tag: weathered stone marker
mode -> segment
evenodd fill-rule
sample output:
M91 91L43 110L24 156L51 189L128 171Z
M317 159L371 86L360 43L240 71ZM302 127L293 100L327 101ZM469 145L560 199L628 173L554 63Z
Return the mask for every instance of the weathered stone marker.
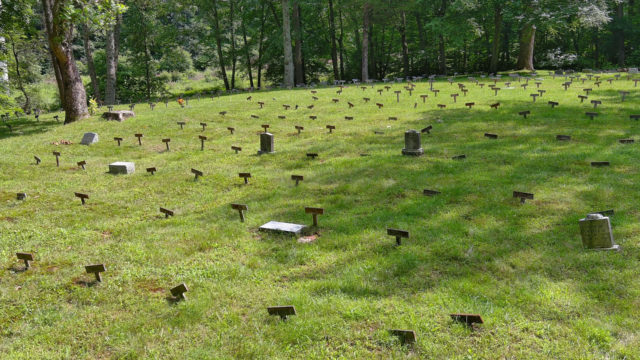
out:
M123 141L123 138L119 137L114 137L114 141L116 141L118 145L119 146L120 146L122 141Z
M170 147L169 144L171 140L170 138L165 138L167 139L162 139L162 142L165 143L166 147L166 151L170 151Z
M37 156L34 156L34 160L36 161L36 165L39 165L41 163L41 159Z
M441 193L440 191L425 189L423 191L423 195L428 196L433 196L437 195Z
M410 345L415 343L416 341L416 334L414 330L405 330L393 329L388 331L393 335L397 337L402 345Z
M519 198L522 205L523 204L525 203L527 199L532 200L534 199L534 194L530 193L515 191L513 191L513 198Z
M195 176L194 180L198 180L199 177L203 176L203 172L196 169L193 169L192 167L191 171Z
M132 162L116 162L109 164L109 173L114 174L131 174L135 172L135 164Z
M164 208L160 207L159 211L165 215L165 218L169 218L170 216L174 216L174 211Z
M619 250L619 245L616 245L613 238L609 217L604 216L601 214L596 213L592 214L589 214L584 218L579 221L580 231L584 248L598 250Z
M59 167L59 158L61 155L61 153L56 151L53 151L52 153L56 158L56 166Z
M490 139L497 139L499 135L490 133L485 133L484 136Z
M204 144L207 139L207 137L202 135L200 135L198 136L201 142L201 151L205 150L204 149Z
M151 175L155 175L153 174L157 171L156 167L148 167L150 168L146 168L146 171L149 173L151 173Z
M185 293L189 291L185 283L181 283L181 284L171 289L170 290L171 295L177 299L177 300L182 301L186 300L186 296Z
M85 269L87 273L91 273L95 275L95 278L97 282L102 282L102 280L101 273L106 271L106 268L104 264L96 264L94 265L89 265L85 266Z
M394 236L396 240L396 245L399 246L401 245L401 239L404 238L409 238L409 232L407 231L397 229L387 228L387 234L391 236Z
M275 153L274 148L274 135L270 133L266 132L260 134L260 149L258 152L259 155L264 154L271 154Z
M89 200L89 195L81 193L76 193L78 192L74 193L75 196L81 199L82 206L83 205L85 205L85 202L88 198Z
M251 178L251 174L249 173L239 173L239 177L244 179L244 184L248 184L249 183L248 179Z
M84 161L81 161L77 162L77 165L81 167L84 171L85 170L86 162L87 161L82 160Z
M299 235L308 227L306 225L287 223L275 221L269 221L269 222L259 227L259 230L262 231L276 233L280 234Z
M405 132L405 148L402 149L402 154L405 155L419 156L423 155L424 151L421 146L421 133L415 130L409 130Z
M304 176L302 175L291 175L291 179L294 180L296 185L294 186L298 186L300 181L302 181L304 180Z
M275 306L269 307L267 308L268 312L268 314L273 316L276 315L280 317L283 321L286 321L288 316L291 316L296 315L296 311L294 306L290 305L286 305L288 306Z
M97 133L89 132L84 134L82 139L81 142L82 145L90 145L99 141L99 137Z
M122 110L120 111L111 111L103 113L102 118L108 120L113 120L121 122L128 118L136 116L135 115L133 111L128 111Z
M237 146L231 146L231 149L235 151L235 154L238 154L239 151L242 151L242 148Z
M245 218L244 211L246 211L248 210L248 206L244 204L231 204L231 208L238 211L239 213L240 218L241 222L245 222Z
M29 253L27 253L17 252L16 255L18 260L22 260L24 262L25 266L25 270L29 269L31 267L30 262L34 260L33 254Z
M141 146L142 145L141 140L141 139L143 136L143 134L139 133L133 135L138 139L139 146Z
M324 214L324 210L323 208L305 207L305 213L310 214L312 214L313 222L313 226L316 227L318 226L318 222L317 219L318 215L322 215Z
M483 324L483 320L481 316L482 315L474 314L469 314L457 313L455 314L450 314L451 319L455 321L463 323L468 326L471 326L476 323L481 324Z

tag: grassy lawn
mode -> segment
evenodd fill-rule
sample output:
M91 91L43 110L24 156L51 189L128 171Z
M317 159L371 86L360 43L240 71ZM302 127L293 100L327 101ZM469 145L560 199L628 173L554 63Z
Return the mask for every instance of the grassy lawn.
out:
M419 82L411 97L400 83L379 95L376 88L349 86L339 95L334 88L317 88L317 102L308 89L261 92L190 101L188 107L137 104L135 117L120 123L93 118L64 126L45 113L39 121L11 118L13 132L0 128L0 198L0 354L7 359L69 359L142 358L173 359L270 358L324 359L328 358L539 359L640 359L640 209L639 144L619 144L622 138L640 139L639 124L628 115L640 113L640 88L624 78L595 87L592 80L563 89L564 79L545 76L541 89L548 91L534 103L529 95L537 90L533 81L525 91L517 81L497 94L459 77L469 90L465 98L454 83L436 81L437 97L429 90L429 82ZM589 212L613 209L612 228L621 252L595 252L582 249L578 221ZM300 243L294 238L258 233L257 228L270 220L312 224L304 206L323 207L315 243ZM423 157L401 156L405 130L434 126L430 135L422 135ZM271 124L276 154L258 156L260 124ZM450 320L448 313L480 313L485 321L473 330ZM267 305L295 305L298 314L283 322L267 313ZM123 176L106 174L109 162L135 161L136 173ZM403 347L388 329L414 329L418 343ZM83 266L104 262L103 282L92 287ZM187 302L169 302L169 289L183 282L188 285ZM389 227L407 230L411 235L398 247L385 230ZM35 253L33 268L22 273L17 251ZM83 132L98 132L101 141L91 146L79 145ZM247 203L246 223L241 223L231 203ZM514 190L536 194L524 204L511 197ZM603 101L594 120L586 116L594 99ZM158 210L161 206L175 211L175 216L166 220ZM590 167L590 161L611 161L611 167ZM585 103L579 102L584 88L594 88ZM84 207L73 192L91 195ZM422 196L423 188L441 191L436 197ZM195 182L190 168L204 171L204 177ZM239 172L251 172L250 185L244 185ZM171 151L165 152L161 138L171 138ZM16 192L27 192L27 201L16 201ZM558 134L571 135L572 141L555 141ZM305 175L297 188L291 174ZM51 151L61 152L59 169ZM199 135L209 137L201 152ZM159 170L152 176L144 170L154 165ZM618 90L631 91L623 103ZM499 134L498 140L484 137L484 132ZM305 156L308 151L320 154L314 161ZM551 100L561 103L554 110L546 103ZM532 113L525 119L517 114L525 109ZM139 147L134 133L145 134ZM86 172L75 164L86 159ZM119 148L113 137L126 139ZM489 108L494 101L502 104L497 110ZM337 126L331 135L324 126ZM183 131L175 122L187 121ZM465 153L464 161L450 158ZM402 90L398 104L394 90ZM243 147L237 156L230 148ZM451 93L461 93L454 104ZM294 126L306 128L299 136ZM33 156L43 158L36 167ZM63 140L72 145L52 145ZM233 136L225 128L236 127ZM428 94L425 104L418 96Z

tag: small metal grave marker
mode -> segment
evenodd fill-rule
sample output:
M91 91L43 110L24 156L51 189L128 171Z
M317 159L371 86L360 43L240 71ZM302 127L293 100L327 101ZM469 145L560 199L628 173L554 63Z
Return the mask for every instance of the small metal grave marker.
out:
M81 200L82 205L86 205L85 204L86 199L89 199L89 195L81 193L76 193L78 192L74 193L75 196L81 199Z
M41 159L37 156L34 156L35 162L36 160L36 165L39 165L41 163Z
M267 129L271 126L267 124L264 124L260 126L264 129L265 134L267 131Z
M620 91L619 94L621 95L622 99L621 101L624 102L626 97L626 96L630 94L628 91Z
M567 135L557 135L556 138L556 140L561 141L567 141L571 140L571 136Z
M58 168L59 166L59 157L61 156L60 152L54 151L52 153L56 158L56 164Z
M495 96L497 96L498 92L500 89L501 88L495 87L493 89L495 93Z
M350 102L348 102L348 104L349 108L353 108L354 106L355 105Z
M185 293L189 291L185 283L181 283L181 284L171 289L170 290L171 295L175 297L176 299L185 301L186 299Z
M370 100L370 98L366 97L362 99L366 102L364 103L368 103Z
M164 139L162 139L162 142L165 143L166 146L166 150L169 151L170 151L170 147L169 144L171 140L168 138Z
M534 194L530 193L515 191L513 191L513 198L519 198L521 203L524 204L528 198L528 200L533 200L534 198Z
M465 324L468 326L472 326L474 323L483 324L483 320L481 316L477 314L462 314L460 313L456 314L450 314L451 319Z
M81 161L77 162L77 165L81 167L84 171L85 169L86 161L82 160L84 161Z
M258 103L261 109L262 107L263 109L264 103L264 102L258 102Z
M465 107L466 105L469 109L473 109L471 108L476 104L473 102L467 102L469 103L465 103Z
M610 166L610 162L608 161L593 161L595 162L591 162L591 166L594 167L601 167Z
M282 105L285 110L288 110L290 107L290 105L284 104Z
M585 99L589 98L588 97L583 95L579 95L577 96L581 99L581 103L583 103Z
M376 104L380 110L381 109L382 109L384 105L381 103L376 103Z
M280 318L284 321L286 321L288 316L291 316L296 315L296 311L294 306L290 305L286 305L288 306L275 306L269 307L267 308L268 312L268 314L273 316L274 315L280 316Z
M600 106L602 102L599 100L593 100L590 102L594 105L594 109L596 109L599 104Z
M428 95L420 95L420 98L422 98L424 104L426 102L426 98L428 98Z
M459 155L452 157L452 160L461 160L466 159L466 155L464 154L460 155Z
M146 170L147 172L152 174L153 176L154 174L157 170L156 167L148 167L150 168L146 168Z
M101 273L106 271L106 268L104 264L97 264L93 265L89 265L85 266L85 269L87 273L93 273L97 282L102 282Z
M355 119L351 116L345 116L345 120L352 120Z
M387 234L396 238L396 245L400 246L401 244L401 239L404 238L409 238L409 232L407 231L397 229L387 228Z
M239 173L239 177L244 179L244 183L246 184L250 183L248 181L249 178L251 178L251 174L249 173Z
M497 139L499 135L490 133L485 133L484 136L491 139Z
M204 149L204 143L207 139L207 137L202 135L199 135L199 138L201 142L201 151L205 150Z
M16 199L21 201L26 200L27 194L23 192L19 192L21 193L17 193L16 198Z
M586 112L585 115L589 116L592 121L596 116L600 115L599 114L594 112Z
M621 139L618 141L622 144L630 144L635 142L634 139Z
M391 121L397 121L397 117L388 117L388 120Z
M636 120L640 119L640 114L633 114L635 115L630 115L630 119L635 120Z
M458 102L457 101L457 97L460 95L456 93L449 95L454 99L454 103Z
M238 154L239 151L242 151L242 148L237 146L231 146L231 149L235 151L235 154Z
M311 158L314 159L319 156L318 155L317 153L307 153L306 156Z
M332 132L335 128L335 126L333 125L326 125L326 127L329 131L329 133L333 133Z
M530 112L528 109L527 111L523 111L519 112L519 115L523 116L525 119L528 117L526 116L530 114Z
M181 127L179 128L183 129L183 126L187 123L183 121L179 121L181 122L177 122L177 124Z
M324 214L324 210L323 208L305 207L305 213L310 214L312 214L313 220L313 226L317 227L318 226L318 222L317 219L318 215L322 215Z
M201 176L203 176L203 172L200 171L192 168L191 170L191 174L192 172L195 176L195 179L193 180L199 180L197 179Z
M257 115L252 114L251 117L251 118L258 119L259 119L259 116Z
M530 95L533 99L534 104L536 102L536 98L540 95L538 94L530 94Z
M286 119L286 116L282 115L279 115L278 118L281 119Z
M312 115L308 117L312 120L316 120L317 118L317 116L313 115Z
M549 100L548 104L551 105L552 108L554 108L560 104L558 102L550 101Z
M585 91L588 96L590 94L588 93L592 91L592 88L587 88L583 89L584 93Z
M24 262L25 266L25 270L29 269L31 266L30 267L30 262L35 260L34 259L33 254L29 253L28 253L17 252L16 255L18 260L22 260Z
M207 124L208 123L201 122L200 124L202 127L202 131L205 131Z
M141 146L142 145L141 140L141 139L143 136L143 134L139 133L133 135L138 139L139 146Z
M441 193L440 191L425 189L423 191L423 195L428 196L433 196L437 195Z
M169 218L170 216L174 216L174 211L164 208L160 207L159 211L165 215L165 218Z
M241 222L245 222L245 218L244 211L246 211L248 210L248 206L243 204L231 204L231 208L238 211L239 213L240 218Z
M291 179L295 181L296 183L295 187L296 186L298 186L300 181L302 181L304 180L304 176L302 175L291 175Z
M411 330L407 330L391 329L393 330L389 330L391 334L397 337L400 341L402 345L410 345L415 343L416 341L416 335L415 331Z
M491 104L490 107L495 109L497 110L500 105L500 103L493 103L495 104Z
M434 126L430 125L426 127L422 129L421 128L421 133L425 133L430 134L430 131L434 128L432 127Z
M118 144L119 147L121 145L121 141L123 141L123 138L119 137L115 137L113 138Z
M231 127L227 127L228 128L226 129L230 131L230 134L234 134L235 128Z
M437 104L438 108L442 109L446 108L446 105L444 104L438 104L438 106Z

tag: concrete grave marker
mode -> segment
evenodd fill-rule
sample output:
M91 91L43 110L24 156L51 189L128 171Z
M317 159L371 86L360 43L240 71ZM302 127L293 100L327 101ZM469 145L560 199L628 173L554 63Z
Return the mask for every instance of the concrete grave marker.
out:
M274 316L278 316L280 317L282 321L286 321L288 316L291 316L296 315L296 311L294 306L290 305L286 306L275 306L269 307L267 308L268 312L268 314Z
M619 250L620 247L614 241L609 217L604 216L601 214L596 213L592 214L589 214L584 218L579 221L579 224L582 241L584 248L596 250Z
M97 282L102 282L102 280L101 273L106 271L106 268L104 264L97 264L93 265L89 265L85 266L86 273L93 273Z
M133 111L126 111L123 110L119 111L112 111L106 112L102 114L102 118L108 120L114 120L120 122L121 122L131 117L134 117L135 115Z
M90 145L98 142L99 141L99 137L97 133L89 132L84 134L82 139L81 142L82 145Z
M237 210L239 213L240 218L241 222L245 222L245 218L244 211L246 211L248 210L248 206L243 204L231 204L231 208L234 210Z
M135 172L135 164L132 162L116 162L109 164L109 173L114 174L131 174Z
M259 231L274 232L272 233L295 235L300 235L302 231L308 228L304 225L288 223L273 221L271 221L259 227Z
M264 132L260 134L260 149L258 152L259 155L264 154L271 154L275 153L274 146L274 135L270 133L266 132Z
M399 246L401 245L401 239L404 238L409 238L409 232L407 231L397 229L387 228L387 234L390 236L394 236L396 240L396 245Z
M408 155L419 156L423 155L424 151L421 146L421 133L415 130L409 130L405 132L405 148L402 149L402 155Z

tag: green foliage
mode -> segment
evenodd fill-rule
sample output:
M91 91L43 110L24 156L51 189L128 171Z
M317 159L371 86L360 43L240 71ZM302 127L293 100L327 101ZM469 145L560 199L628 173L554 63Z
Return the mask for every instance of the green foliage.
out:
M187 51L181 48L177 47L171 47L165 51L162 57L159 62L158 67L159 71L175 72L182 73L187 72L191 70L193 66L191 56Z
M97 101L93 98L92 97L89 101L88 108L90 115L94 115L97 113L98 109L98 105Z

